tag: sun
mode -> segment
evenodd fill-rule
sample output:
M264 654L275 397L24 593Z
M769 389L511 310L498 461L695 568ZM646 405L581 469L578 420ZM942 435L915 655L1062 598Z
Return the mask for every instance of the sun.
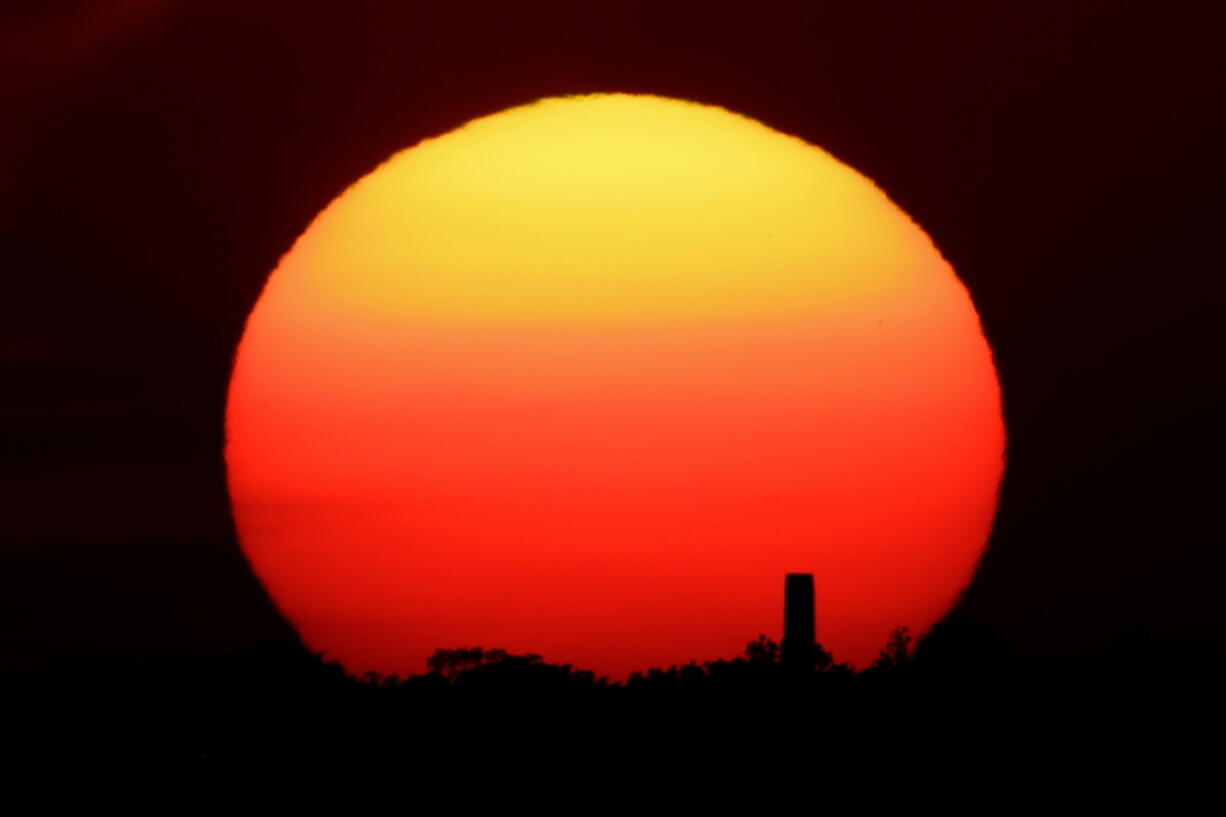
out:
M654 96L604 94L547 99L485 117L400 152L345 191L314 220L274 270L249 319L237 353L228 397L226 457L233 510L244 553L276 603L310 645L358 672L419 673L435 648L499 647L624 678L630 670L736 655L757 633L779 636L785 573L816 575L819 641L838 659L864 666L898 624L921 634L945 613L972 576L995 511L1005 441L996 371L971 298L929 237L872 182L817 147L721 108Z

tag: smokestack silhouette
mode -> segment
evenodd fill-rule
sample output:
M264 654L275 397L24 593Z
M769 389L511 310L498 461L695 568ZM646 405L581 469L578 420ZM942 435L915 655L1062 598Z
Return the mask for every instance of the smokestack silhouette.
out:
M782 644L782 660L785 665L798 669L813 669L817 663L814 583L812 574L786 574L785 586L784 634Z

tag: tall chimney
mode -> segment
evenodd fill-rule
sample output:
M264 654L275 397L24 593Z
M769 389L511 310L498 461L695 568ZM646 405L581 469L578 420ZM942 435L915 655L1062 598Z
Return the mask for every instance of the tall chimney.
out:
M815 621L815 603L813 574L794 573L786 575L785 588L784 634L782 644L782 659L784 664L797 669L813 669L817 664Z

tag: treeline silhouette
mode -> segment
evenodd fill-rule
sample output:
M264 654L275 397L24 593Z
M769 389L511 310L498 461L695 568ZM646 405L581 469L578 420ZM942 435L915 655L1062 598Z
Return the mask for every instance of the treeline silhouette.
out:
M1222 656L1137 635L1104 652L1057 664L1029 665L1015 657L987 631L939 624L918 643L904 626L892 632L873 665L857 671L818 647L815 666L798 668L782 660L780 644L760 634L736 657L647 669L619 682L567 664L550 664L540 656L478 646L436 650L423 673L407 676L349 675L340 664L286 641L245 649L206 665L155 657L78 656L49 667L4 671L2 693L12 738L45 751L92 757L132 751L147 762L190 763L281 758L352 760L356 751L382 758L493 750L508 743L599 741L609 745L657 741L659 746L705 733L714 741L777 741L782 734L894 734L908 730L1024 723L1036 715L1098 712L1105 722L1124 712L1134 730L1145 716L1218 696L1225 673Z

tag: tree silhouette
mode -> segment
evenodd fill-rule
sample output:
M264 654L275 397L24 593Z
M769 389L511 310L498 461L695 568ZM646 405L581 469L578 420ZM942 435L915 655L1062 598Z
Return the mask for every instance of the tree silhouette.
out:
M886 644L879 652L879 656L873 665L873 669L884 670L892 670L899 669L908 664L912 659L911 643L913 639L909 632L909 628L905 626L898 626L891 633Z
M530 653L522 656L514 656L499 648L489 649L481 647L464 647L455 649L437 649L426 662L431 672L440 675L450 682L455 682L466 673L474 673L484 668L497 665L510 664L529 666L542 664L544 659L539 655Z
M777 663L781 660L781 648L779 644L761 633L757 638L746 645L744 652L744 659L752 664Z
M517 655L500 648L466 647L455 649L438 649L426 662L430 670L429 677L440 679L448 685L466 687L499 687L543 690L547 689L588 687L593 688L609 686L609 679L603 676L597 677L593 671L575 669L572 664L553 664L545 662L540 655L532 653Z

